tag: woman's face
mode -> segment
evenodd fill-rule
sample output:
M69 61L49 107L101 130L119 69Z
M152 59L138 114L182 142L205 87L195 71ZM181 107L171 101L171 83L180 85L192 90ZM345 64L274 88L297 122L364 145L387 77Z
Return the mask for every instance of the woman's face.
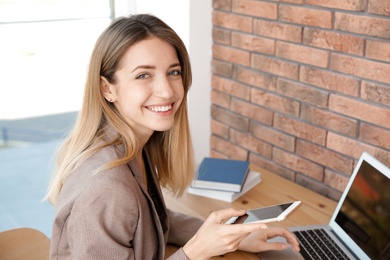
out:
M164 131L170 129L174 123L174 116L178 109L184 97L184 89L181 74L181 67L175 50L173 46L167 42L156 37L152 37L136 43L129 48L124 56L119 69L115 74L116 78L116 84L111 84L102 77L103 90L105 98L112 101L120 113L132 127L136 135L140 138L149 138L154 131Z

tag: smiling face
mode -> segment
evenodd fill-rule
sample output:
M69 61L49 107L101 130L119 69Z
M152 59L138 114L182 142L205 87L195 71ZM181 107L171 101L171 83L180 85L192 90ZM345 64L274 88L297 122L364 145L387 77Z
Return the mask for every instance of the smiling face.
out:
M115 74L115 83L111 84L102 76L102 87L103 93L106 99L113 103L119 112L131 126L136 136L145 142L152 135L154 131L164 131L170 129L174 123L174 117L184 97L184 89L181 74L181 67L175 50L173 46L167 42L156 37L152 37L140 41L131 46L126 52L122 59L120 67Z

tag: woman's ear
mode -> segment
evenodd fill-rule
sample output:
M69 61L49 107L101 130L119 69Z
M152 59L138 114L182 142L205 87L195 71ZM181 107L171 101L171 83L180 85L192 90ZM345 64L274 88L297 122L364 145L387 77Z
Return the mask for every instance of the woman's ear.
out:
M100 88L102 92L103 95L108 102L113 102L115 101L115 97L114 88L112 84L110 84L106 78L102 76L100 76Z

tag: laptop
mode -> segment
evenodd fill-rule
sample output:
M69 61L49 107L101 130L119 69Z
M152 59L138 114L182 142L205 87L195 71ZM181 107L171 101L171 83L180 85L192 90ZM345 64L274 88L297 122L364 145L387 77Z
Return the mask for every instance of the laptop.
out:
M267 251L259 254L261 259L360 259L390 259L390 169L369 154L364 152L361 156L355 168L328 225L299 226L287 228L296 235L300 243L301 251L296 253L290 249L282 251ZM323 245L316 245L327 238L330 240L329 245L336 245L341 252L334 252ZM310 236L314 236L315 243L310 242ZM279 237L269 241L284 240ZM316 256L309 256L311 250Z

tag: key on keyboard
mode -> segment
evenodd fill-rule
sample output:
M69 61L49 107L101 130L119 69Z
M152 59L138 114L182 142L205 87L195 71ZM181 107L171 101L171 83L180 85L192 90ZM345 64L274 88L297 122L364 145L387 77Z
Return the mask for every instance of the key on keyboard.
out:
M295 231L293 232L296 236L300 244L301 249L300 253L301 253L305 260L308 259L341 259L349 259L348 257L330 237L323 229L312 229L314 230L300 231Z

